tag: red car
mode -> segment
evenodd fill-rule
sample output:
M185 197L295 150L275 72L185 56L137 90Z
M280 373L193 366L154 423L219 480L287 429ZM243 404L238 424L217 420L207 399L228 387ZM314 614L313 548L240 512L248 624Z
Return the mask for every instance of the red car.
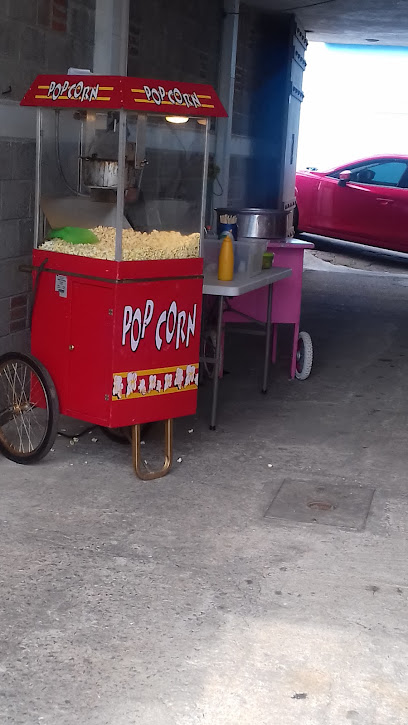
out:
M296 196L297 204L294 221L296 230L408 253L408 156L385 155L360 160L323 172L313 170L301 171L296 174Z

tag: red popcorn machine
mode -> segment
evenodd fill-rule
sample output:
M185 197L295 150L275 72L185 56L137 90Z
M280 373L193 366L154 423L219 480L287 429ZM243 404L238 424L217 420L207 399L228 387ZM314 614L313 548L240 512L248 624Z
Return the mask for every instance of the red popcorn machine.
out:
M22 105L37 107L37 138L33 260L29 269L33 277L33 299L30 356L11 352L0 357L0 449L6 457L21 464L41 459L51 448L56 437L59 413L110 429L131 427L134 469L140 478L149 479L164 475L172 463L172 419L196 413L197 398L203 271L200 240L205 224L210 118L227 115L211 86L112 76L38 76L23 99ZM154 421L165 421L165 460L161 470L151 471L144 465L140 451L140 425Z

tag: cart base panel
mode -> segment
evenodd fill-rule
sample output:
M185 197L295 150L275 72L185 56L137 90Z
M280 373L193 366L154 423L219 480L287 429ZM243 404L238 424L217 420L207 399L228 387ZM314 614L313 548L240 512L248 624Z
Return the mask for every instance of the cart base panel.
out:
M56 388L62 414L107 427L119 427L195 414L197 402L198 372L202 295L202 259L192 259L139 262L116 262L45 252L40 249L33 252L34 279L43 265L37 284L32 323L32 354L40 360L50 373Z

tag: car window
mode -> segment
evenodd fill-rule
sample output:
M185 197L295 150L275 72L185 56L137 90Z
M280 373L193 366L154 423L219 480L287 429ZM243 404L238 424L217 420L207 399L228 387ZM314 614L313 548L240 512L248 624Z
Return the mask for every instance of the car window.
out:
M392 187L405 186L407 184L401 184L403 177L407 179L407 162L400 160L384 160L362 165L354 166L349 167L351 171L350 181L363 184L375 185ZM336 178L340 177L340 170L330 175Z

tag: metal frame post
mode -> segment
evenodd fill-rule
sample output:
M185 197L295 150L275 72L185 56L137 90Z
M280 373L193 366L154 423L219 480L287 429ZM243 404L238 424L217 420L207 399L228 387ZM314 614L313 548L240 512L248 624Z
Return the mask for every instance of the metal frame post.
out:
M96 0L95 15L95 35L93 65L93 72L102 75L127 75L128 55L129 17L129 0Z
M269 370L270 359L271 355L271 330L272 324L271 320L272 306L272 299L273 287L271 283L268 287L267 316L266 321L266 329L265 352L264 372L263 379L262 393L266 394L267 389Z
M218 302L218 309L217 332L216 347L214 371L213 384L213 395L211 417L210 430L214 431L216 428L216 422L218 398L219 376L221 360L222 336L222 323L223 317L224 297L220 294Z
M206 119L205 134L204 156L203 163L204 164L203 175L201 199L200 231L199 250L199 256L202 256L202 241L204 232L206 208L207 191L208 173L209 147L209 119Z
M218 118L217 125L215 162L220 168L219 181L223 193L217 197L217 206L224 207L228 205L228 199L230 164L234 93L235 89L235 75L238 38L240 0L224 0L224 10L225 14L221 48L219 87L219 96L228 114L227 118Z
M116 211L116 225L115 248L115 261L122 261L122 237L124 210L125 179L126 151L126 125L127 115L125 110L121 109L119 119L118 161L118 181L117 188Z
M40 211L41 187L41 165L42 143L42 108L37 108L36 119L36 149L35 172L35 193L34 226L34 248L38 249L39 237Z

